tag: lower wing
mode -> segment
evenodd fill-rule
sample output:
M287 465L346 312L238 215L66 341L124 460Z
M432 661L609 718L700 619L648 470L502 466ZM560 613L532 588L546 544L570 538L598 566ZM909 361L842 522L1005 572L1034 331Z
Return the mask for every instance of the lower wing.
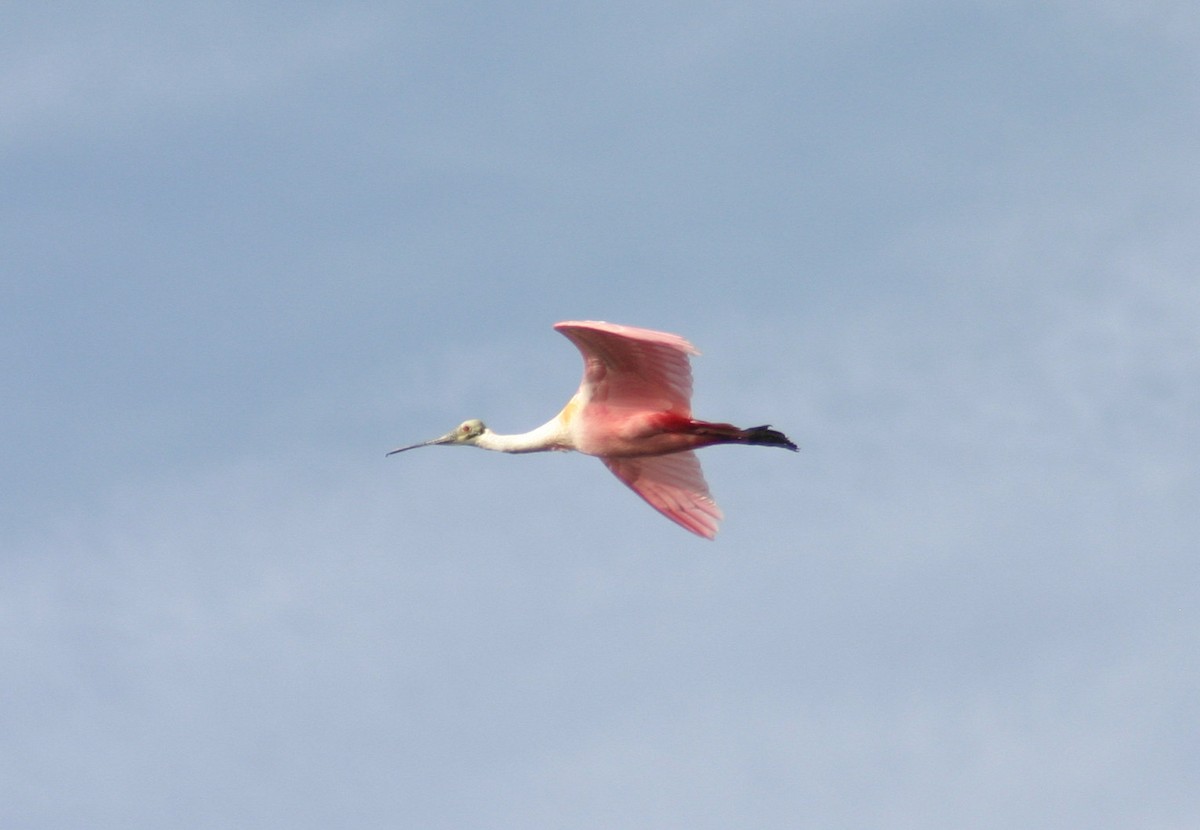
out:
M699 461L694 452L689 451L659 456L601 458L609 470L659 512L691 532L708 539L714 539L723 514L710 495Z

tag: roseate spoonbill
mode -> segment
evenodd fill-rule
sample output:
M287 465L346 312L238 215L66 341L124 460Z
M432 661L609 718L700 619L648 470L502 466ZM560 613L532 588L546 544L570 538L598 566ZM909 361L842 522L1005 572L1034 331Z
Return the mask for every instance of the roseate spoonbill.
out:
M694 450L716 444L740 444L774 446L796 451L798 447L782 433L765 425L743 429L730 424L695 420L691 412L692 378L688 356L700 352L685 339L674 334L598 321L567 321L553 326L575 344L584 358L584 374L578 391L551 421L527 433L512 435L495 434L479 419L468 420L441 437L392 450L388 455L430 445L463 445L507 453L572 450L598 457L617 477L663 515L699 536L713 539L723 514L712 498Z

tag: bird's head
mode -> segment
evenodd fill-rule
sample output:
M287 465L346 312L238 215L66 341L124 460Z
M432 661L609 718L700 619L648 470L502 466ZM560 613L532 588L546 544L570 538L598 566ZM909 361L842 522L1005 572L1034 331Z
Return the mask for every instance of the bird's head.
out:
M486 425L480 419L471 419L464 422L451 431L439 437L411 445L400 447L387 453L387 456L416 448L434 445L474 445L477 441L487 430Z

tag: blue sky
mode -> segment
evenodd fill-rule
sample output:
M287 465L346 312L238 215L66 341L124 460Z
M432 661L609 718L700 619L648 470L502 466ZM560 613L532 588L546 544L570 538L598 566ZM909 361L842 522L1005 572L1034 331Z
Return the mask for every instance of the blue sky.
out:
M6 827L1010 828L1193 828L1200 822L1200 583L1196 561L1200 388L1200 51L1200 12L1186 2L860 3L455 4L434 9L396 4L29 5L0 32L0 233L4 499L0 505L0 824ZM679 332L697 344L695 410L708 419L775 424L802 445L801 454L719 447L702 454L709 482L727 517L716 543L699 541L647 508L592 458L432 449L385 460L383 452L480 416L500 432L527 430L554 414L579 382L579 355L550 326L560 319L600 319Z

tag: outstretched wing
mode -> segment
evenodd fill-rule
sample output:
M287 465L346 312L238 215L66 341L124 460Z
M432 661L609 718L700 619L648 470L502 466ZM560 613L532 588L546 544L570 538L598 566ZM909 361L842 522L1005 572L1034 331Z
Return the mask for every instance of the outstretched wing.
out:
M572 341L583 355L585 366L580 391L583 401L612 407L674 412L683 417L690 417L692 378L688 356L700 353L688 341L677 335L651 330L596 321L570 321L557 323L554 327Z
M605 457L601 459L609 470L659 512L691 532L708 539L714 539L723 514L710 495L699 461L694 452L688 451L668 455L626 458Z

